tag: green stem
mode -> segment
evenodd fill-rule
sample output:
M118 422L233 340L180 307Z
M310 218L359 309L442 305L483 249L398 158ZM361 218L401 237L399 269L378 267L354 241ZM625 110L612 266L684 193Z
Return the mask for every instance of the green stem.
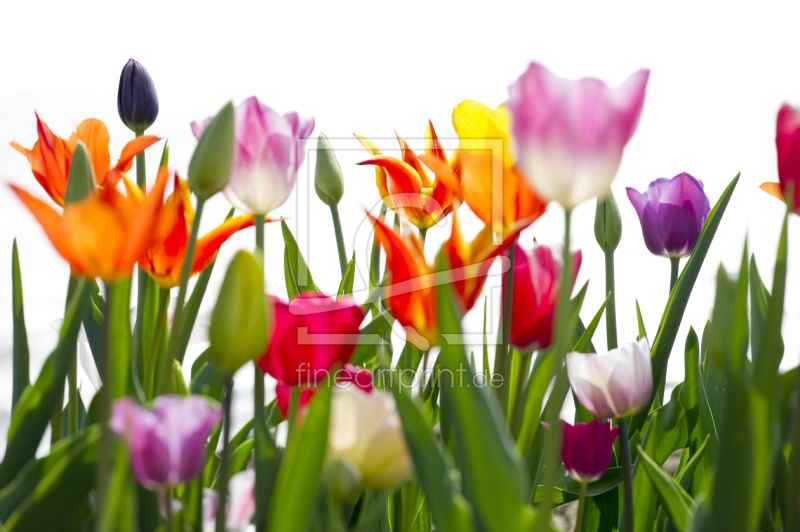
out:
M159 298L155 329L150 349L150 357L145 375L145 392L147 400L150 401L163 390L169 388L164 381L170 373L169 360L162 348L164 335L165 335L167 326L167 314L168 310L170 293L169 289L161 288L159 291ZM156 378L156 369L159 358L161 362Z
M555 342L552 354L554 358L552 371L555 375L555 383L551 393L552 405L549 399L545 415L547 421L551 427L559 427L559 416L563 401L569 384L564 361L571 333L569 329L569 303L572 287L570 241L571 219L571 210L565 208L565 218L563 260L560 289L554 333ZM552 495L557 472L561 462L560 453L562 441L562 430L551 430L545 446L545 450L543 454L544 464L544 486L541 510L543 514L549 516L552 506ZM537 521L536 532L547 530L551 521L547 518Z
M265 377L256 360L254 360L254 372L255 376L254 389L254 456L256 477L255 481L256 525L263 524L266 519L266 510L268 502L265 498L268 488L268 480L262 473L267 470L269 457L265 455L266 449L264 442L267 430L264 412L265 398ZM256 234L256 256L262 268L262 277L264 272L264 231L265 217L261 215L254 215Z
M230 472L230 452L229 443L230 437L232 390L233 383L232 376L227 376L225 384L224 413L223 428L223 445L220 465L219 470L218 495L218 504L216 518L216 532L225 532L228 488L228 484Z
M339 216L338 207L336 204L331 204L330 208L334 225L339 259L341 273L344 277L348 262L347 257L347 253L345 248L341 224Z
M632 491L633 485L633 477L632 472L630 447L627 423L624 418L619 418L619 434L620 448L622 457L623 477L624 496L622 532L632 532L634 528L633 505L633 495Z
M509 373L510 369L509 358L509 347L513 300L513 282L516 246L516 241L509 246L506 252L510 267L504 273L504 285L502 299L503 306L502 308L500 333L501 337L500 345L497 345L495 355L494 373L502 376L495 390L506 418L509 418Z
M70 347L72 351L70 354L70 365L68 375L68 434L74 434L78 429L78 399L77 376L77 344ZM77 277L71 275L68 286L67 305L72 298L78 281Z
M579 499L579 503L578 507L575 527L573 532L580 532L582 527L583 518L585 509L585 502L587 487L587 483L581 482L580 486Z
M191 272L199 226L205 201L205 199L198 197L197 202L195 215L184 261L182 266L178 296L175 308L167 358L169 362L167 378L165 384L171 382L172 378L172 362L175 358L177 353L180 335L183 324L183 314L188 282Z
M420 242L423 249L425 245L427 236L428 228L420 228L419 231Z
M616 318L615 291L614 250L606 250L605 255L606 293L610 295L606 308L607 347L609 351L618 347Z
M140 367L144 352L143 339L144 323L146 299L147 288L149 280L148 274L139 266L137 266L137 304L136 319L134 329L132 355L135 363L134 367ZM146 192L146 176L145 155L144 150L136 156L137 184L142 191ZM135 132L136 137L143 135L144 130Z
M679 275L679 269L680 257L670 257L671 268L670 285L670 293L671 293L678 279Z
M173 521L172 507L172 497L170 489L166 488L163 491L165 502L165 516L166 532L173 532L173 526L172 519Z
M519 427L521 423L524 406L522 402L522 391L525 386L525 381L528 370L530 366L530 359L532 355L520 353L512 350L512 353L519 357L519 362L517 369L516 384L514 390L514 396L511 403L511 408L509 419L509 424L512 429L512 433L516 439L518 435Z

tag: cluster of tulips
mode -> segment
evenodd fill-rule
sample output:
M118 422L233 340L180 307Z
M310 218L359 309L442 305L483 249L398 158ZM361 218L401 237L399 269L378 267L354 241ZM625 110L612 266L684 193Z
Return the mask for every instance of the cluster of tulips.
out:
M318 134L314 185L318 198L330 208L342 280L334 296L321 293L280 210L293 189L316 123L293 112L281 115L254 97L190 125L198 142L184 179L171 170L165 141L157 176L148 182L144 153L163 139L146 133L160 112L154 82L142 65L131 59L122 70L117 101L120 119L135 134L112 167L107 127L98 119L85 119L67 139L56 135L37 114L33 148L14 143L50 200L40 199L23 187L11 187L71 269L59 341L38 376L31 382L18 250L13 246L13 412L0 471L0 530L123 531L551 531L553 507L578 500L576 531L798 530L800 482L800 371L781 371L788 217L800 200L800 112L786 104L777 115L778 182L761 187L787 204L771 291L764 285L746 245L738 278L720 268L714 309L700 340L692 328L685 343L685 380L666 396L665 373L692 288L738 181L738 174L712 208L701 181L687 173L657 179L643 192L627 188L648 251L671 261L670 296L655 335L648 336L637 304L638 336L617 344L614 255L622 235L620 212L610 187L642 111L649 72L641 69L615 89L596 79L563 80L535 62L510 86L508 101L494 109L466 99L451 114L459 145L449 156L430 121L424 131L424 154L398 136L399 157L384 154L371 139L355 135L366 151L360 165L374 166L381 212L364 212L374 229L366 300L359 305L354 298L355 255L349 259L337 209L346 189L342 169L325 134ZM580 317L586 286L572 296L582 254L570 247L572 209L596 197L595 237L605 256L605 302L586 324ZM207 348L192 364L189 383L182 368L187 348L198 337L196 321L220 247L235 233L255 226L255 251L239 250L227 266L208 329ZM482 366L464 351L462 319L479 301L490 269L498 261L502 267L502 309L495 339L487 335L485 298ZM287 300L264 294L264 225L280 221ZM254 368L253 418L234 434L231 429L232 390L237 371L250 362ZM565 213L564 246L529 244L519 237L554 203ZM226 219L206 235L198 234L204 204L221 191L233 207ZM464 203L485 226L471 241L464 240L457 216ZM424 255L427 231L452 231L430 264ZM97 392L88 407L80 400L78 361ZM592 339L605 312L607 354L598 355ZM406 332L401 353L392 350L394 322ZM560 419L568 394L576 404L573 424ZM35 455L48 426L52 431L49 454ZM676 450L682 454L674 475L661 467ZM277 382L273 401L267 403L266 374ZM136 180L127 177L136 160Z

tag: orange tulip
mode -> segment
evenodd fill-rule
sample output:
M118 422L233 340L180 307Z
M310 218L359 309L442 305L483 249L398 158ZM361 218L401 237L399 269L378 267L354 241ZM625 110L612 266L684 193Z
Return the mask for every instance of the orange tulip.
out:
M546 211L546 204L530 188L517 167L511 154L510 115L502 105L493 110L482 104L471 100L465 100L454 109L452 117L454 127L460 141L452 162L453 171L459 175L464 200L475 214L486 224L492 224L494 230L501 233L519 222L525 220L528 226ZM502 180L493 178L501 175Z
M33 197L27 192L13 185L12 189L35 217L60 255L69 263L73 273L92 279L99 278L106 282L114 282L130 277L134 266L150 248L164 241L175 222L174 211L163 208L163 196L168 177L165 161L159 170L157 179L150 193L139 201L131 201L111 186L104 187L84 200L66 205L62 215L43 201Z
M435 280L436 268L425 261L420 240L410 232L401 235L370 215L375 227L375 235L387 253L387 269L391 276L390 284L386 288L387 296L385 301L392 314L406 329L407 333L414 333L422 337L432 346L440 345L437 321ZM451 236L439 252L446 254L456 295L464 313L474 306L483 288L490 267L494 259L516 239L521 229L517 229L499 245L492 245L492 228L487 224L471 243L463 240L457 218L454 214Z
M80 123L76 131L72 133L68 141L54 135L48 126L36 114L38 139L31 150L24 148L14 141L10 145L28 158L34 176L45 191L57 204L63 207L72 156L78 140L83 141L89 151L97 183L101 185L106 182L114 184L131 168L133 157L160 140L157 136L143 135L127 143L123 149L118 162L114 167L110 167L109 142L109 133L104 123L97 119L87 119Z
M401 159L383 155L373 142L359 135L355 135L372 156L358 165L376 165L376 180L379 191L383 200L389 208L404 215L411 223L421 229L427 229L460 206L460 184L457 175L452 172L444 151L430 120L425 133L425 154L418 156L411 150L407 142L398 136L401 152ZM423 164L423 163L434 173L433 182Z
M194 213L191 201L191 194L187 181L174 174L174 190L165 203L164 208L174 220L165 239L149 248L138 264L162 287L168 289L179 285L181 271L187 249L192 225L194 221ZM214 260L221 245L237 231L254 225L254 219L250 214L229 219L215 229L197 240L193 258L191 275L194 275L207 267ZM125 177L124 182L130 199L136 204L143 202L143 195L137 186Z

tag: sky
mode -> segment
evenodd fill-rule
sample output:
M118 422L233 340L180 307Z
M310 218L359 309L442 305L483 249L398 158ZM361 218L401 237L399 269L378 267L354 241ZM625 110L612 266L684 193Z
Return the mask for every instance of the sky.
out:
M395 132L418 144L429 118L448 149L455 147L451 110L466 98L494 107L508 98L508 86L535 60L566 78L597 77L616 87L638 68L650 68L651 74L639 127L628 146L612 188L622 213L623 237L616 254L617 316L620 342L636 340L635 301L639 301L647 331L654 335L668 296L670 261L650 254L645 248L638 219L625 194L625 186L644 190L650 181L686 171L702 181L713 205L738 171L742 175L693 291L669 365L668 383L681 382L683 370L682 346L690 325L700 332L712 309L716 273L720 263L735 275L746 239L769 288L784 206L757 188L763 181L778 181L774 141L776 112L782 103L800 100L800 70L797 66L796 25L800 3L670 2L402 2L157 2L142 0L135 4L108 2L37 2L34 13L26 3L7 3L0 18L0 172L0 182L17 184L44 198L24 158L8 145L13 139L30 148L36 139L35 110L57 135L67 137L84 118L99 117L110 129L112 162L132 135L119 120L115 101L120 70L131 56L144 64L154 78L162 109L150 133L170 139L170 165L184 176L195 144L188 124L215 113L228 99L237 104L253 94L278 112L296 111L317 121L310 148L321 130L333 141L345 178L345 197L339 205L348 253L355 251L360 268L356 298L364 298L367 237L364 209L374 209L380 200L371 168L354 165L367 156L352 136L354 132L391 147ZM13 238L18 240L33 376L58 339L50 324L62 316L69 269L6 186L0 186L0 265L0 333L0 432L7 425L11 388L11 250ZM288 217L318 285L330 294L339 286L339 270L329 210L313 195L313 150L299 171L297 191L273 214ZM578 285L590 280L582 316L587 323L605 298L603 255L593 238L594 201L587 201L573 212L572 243L584 253ZM789 277L783 330L786 347L784 369L797 364L800 348L798 291L800 270L794 235L800 227L790 220ZM275 223L266 228L266 280L268 292L285 298L280 227ZM563 241L563 210L554 204L543 217L521 235L522 247ZM200 227L205 233L221 222L230 207L220 194L208 203ZM253 247L253 229L236 234L221 250L217 264L226 266L237 249ZM497 264L486 283L491 325L498 320L500 275ZM426 250L430 260L451 231L448 226L431 228ZM207 320L221 282L223 267L213 275L200 320ZM466 205L458 212L468 238L481 227ZM466 331L481 332L482 304L465 318ZM148 176L154 178L160 145L148 152ZM244 374L237 394L244 403L252 377ZM605 326L602 321L593 342L602 352ZM239 415L242 424L248 415L245 405ZM91 386L85 381L83 393L91 396Z

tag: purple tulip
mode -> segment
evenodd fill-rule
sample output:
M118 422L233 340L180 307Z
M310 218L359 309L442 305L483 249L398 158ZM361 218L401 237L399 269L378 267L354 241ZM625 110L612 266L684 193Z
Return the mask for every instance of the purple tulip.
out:
M710 210L710 203L704 191L703 183L684 171L671 179L660 178L650 183L647 191L643 194L630 187L626 188L628 197L636 210L641 223L644 240L649 251L656 255L674 258L686 257L691 254L696 244Z
M315 122L313 118L302 118L295 112L280 115L253 96L239 105L236 110L236 146L234 166L227 185L223 192L231 205L250 214L267 214L284 203L294 187L298 169L304 160L306 140L313 130ZM191 123L192 132L198 140L213 117Z
M152 411L146 410L126 396L114 404L111 426L115 434L126 437L133 470L140 483L148 489L172 487L189 481L201 472L205 464L206 452L206 443L212 428L222 418L223 412L219 405L199 396L190 396L183 398L173 395L164 395L155 399Z
M562 459L569 475L578 482L587 483L593 482L602 477L608 467L611 456L614 441L619 430L618 426L612 429L610 424L596 419L587 424L579 423L573 426L562 421L563 428Z

